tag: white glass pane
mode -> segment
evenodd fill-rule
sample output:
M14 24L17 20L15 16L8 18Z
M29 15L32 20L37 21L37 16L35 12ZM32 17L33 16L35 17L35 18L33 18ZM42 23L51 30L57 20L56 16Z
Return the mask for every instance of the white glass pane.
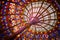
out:
M40 13L41 13L46 9L41 8Z
M55 17L53 16L51 16L51 19L55 19Z
M40 30L41 32L46 31L45 29L41 27Z
M24 12L25 15L27 15L27 12Z
M47 30L53 29L51 28L54 28L48 25L45 27Z
M50 12L48 13L52 13L53 11L50 6L47 10Z
M53 25L53 22L55 24L53 19L52 21L51 19L50 25Z
M57 14L55 12L54 15L55 19L57 19Z
M44 20L48 20L49 18L50 17L46 16L45 15Z
M32 14L32 10L33 9L29 10L29 13Z
M33 24L30 28L32 31L32 28L35 32L35 28Z
M46 29L42 28L42 32L47 31Z
M43 20L43 18L42 18L38 20Z
M36 13L34 13L33 16L34 18L36 15Z
M51 16L54 16L54 13L52 13Z
M37 9L35 8L33 8L33 12L36 12Z
M49 6L44 4L43 5L42 7L47 8Z
M43 3L48 6L49 5L51 5L49 3L45 2Z
M51 6L51 10L55 11L56 10L52 7L54 6Z
M42 26L45 27L47 25L43 23Z
M35 5L37 6L34 7L38 7L39 6L38 3L37 1Z
M49 16L46 14L49 14L45 11L42 15L44 16L46 15Z
M48 24L49 20L45 21L44 23Z

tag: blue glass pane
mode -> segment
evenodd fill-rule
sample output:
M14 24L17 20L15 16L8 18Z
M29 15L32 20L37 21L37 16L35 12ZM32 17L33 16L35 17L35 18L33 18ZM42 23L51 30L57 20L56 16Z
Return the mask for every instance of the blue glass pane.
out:
M1 29L3 27L1 26L0 26Z
M0 37L4 37L4 34L0 34Z
M58 24L59 29L60 28L60 24Z
M27 1L23 0L21 1L25 3Z
M5 15L2 19L2 20L6 20L6 19Z
M60 37L60 30L58 30L58 34Z
M56 34L54 33L52 33L52 37L56 37Z

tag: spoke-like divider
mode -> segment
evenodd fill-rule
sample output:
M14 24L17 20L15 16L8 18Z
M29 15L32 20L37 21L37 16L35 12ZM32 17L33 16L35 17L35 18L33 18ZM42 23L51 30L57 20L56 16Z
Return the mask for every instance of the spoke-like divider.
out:
M53 12L48 14L44 16L39 18L40 19L51 14L55 13L57 11L53 11Z
M41 13L40 13L38 17L42 15L51 5L51 4Z
M32 13L29 15L33 17L33 6L31 1L31 3Z
M48 19L46 20L40 20L38 21L43 21L54 20L58 20L56 19Z
M41 25L37 24L37 25L42 27L43 28L47 31L48 31L46 28ZM39 28L41 27L36 27Z
M54 26L47 23L46 23L39 21L39 23L47 24L48 25L52 27L54 27Z
M43 5L44 1L45 0L43 0L41 5L35 17L39 14L39 12L41 9Z

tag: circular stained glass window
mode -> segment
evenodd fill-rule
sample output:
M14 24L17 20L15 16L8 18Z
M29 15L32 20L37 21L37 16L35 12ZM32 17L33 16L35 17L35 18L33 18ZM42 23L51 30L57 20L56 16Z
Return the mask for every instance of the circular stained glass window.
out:
M25 9L24 12L25 15L27 15L27 17L24 17L27 22L32 24L29 29L29 30L39 32L43 32L48 31L54 28L56 24L57 20L57 15L56 11L53 6L49 3L45 2L44 3L41 1L39 2L35 2L29 3L26 7L28 10Z

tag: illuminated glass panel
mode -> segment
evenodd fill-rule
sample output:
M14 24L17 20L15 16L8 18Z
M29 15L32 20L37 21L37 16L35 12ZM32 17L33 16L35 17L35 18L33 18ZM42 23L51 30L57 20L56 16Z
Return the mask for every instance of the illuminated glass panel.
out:
M56 37L56 36L54 36L54 35L57 35L59 33L59 30L58 31L56 31L48 35L48 32L52 32L48 30L50 30L52 29L55 30L54 27L56 27L57 20L58 18L57 18L57 13L56 13L56 10L54 9L53 5L45 1L39 1L39 2L31 2L31 3L27 2L27 0L21 0L22 2L19 1L19 0L12 0L12 2L9 2L10 1L6 2L6 4L5 5L4 4L0 14L1 13L2 15L0 17L2 20L1 20L2 25L3 26L2 29L4 29L4 32L3 33L6 34L7 36L11 36L14 37L14 34L17 34L14 39L16 39L16 40L40 40L40 39L43 40L47 38L48 39L48 37L52 36L51 37ZM24 27L26 27L26 29L25 30L23 30L24 29ZM29 26L28 24L32 24ZM25 26L25 25L28 25L28 26ZM26 22L27 24L25 24ZM36 23L35 25L34 23ZM23 2L25 2L23 3ZM23 7L25 7L23 8ZM37 17L35 18L35 17ZM42 33L42 32L44 32ZM53 35L53 34L55 34ZM25 4L26 3L26 4ZM28 3L28 4L27 4ZM32 21L33 20L33 21ZM36 21L36 22L35 21ZM39 21L39 22L38 22ZM38 22L38 23L37 22ZM41 33L41 34L40 34ZM6 38L7 38L7 37ZM9 38L10 38L10 37ZM53 39L53 38L52 39Z
M47 31L53 29L57 21L57 15L56 15L56 11L50 3L45 2L42 4L43 1L40 1L40 2L33 2L33 3L31 3L26 6L26 8L29 9L27 10L25 9L24 14L26 14L29 18L26 17L26 19L29 19L29 20L26 20L28 22L31 20L32 17L35 17L37 15L38 18L38 17L40 22L34 25L33 25L30 27L30 30L32 30L32 31L36 31L36 32L44 32L44 31ZM38 11L39 11L39 12ZM38 15L37 15L38 14Z

